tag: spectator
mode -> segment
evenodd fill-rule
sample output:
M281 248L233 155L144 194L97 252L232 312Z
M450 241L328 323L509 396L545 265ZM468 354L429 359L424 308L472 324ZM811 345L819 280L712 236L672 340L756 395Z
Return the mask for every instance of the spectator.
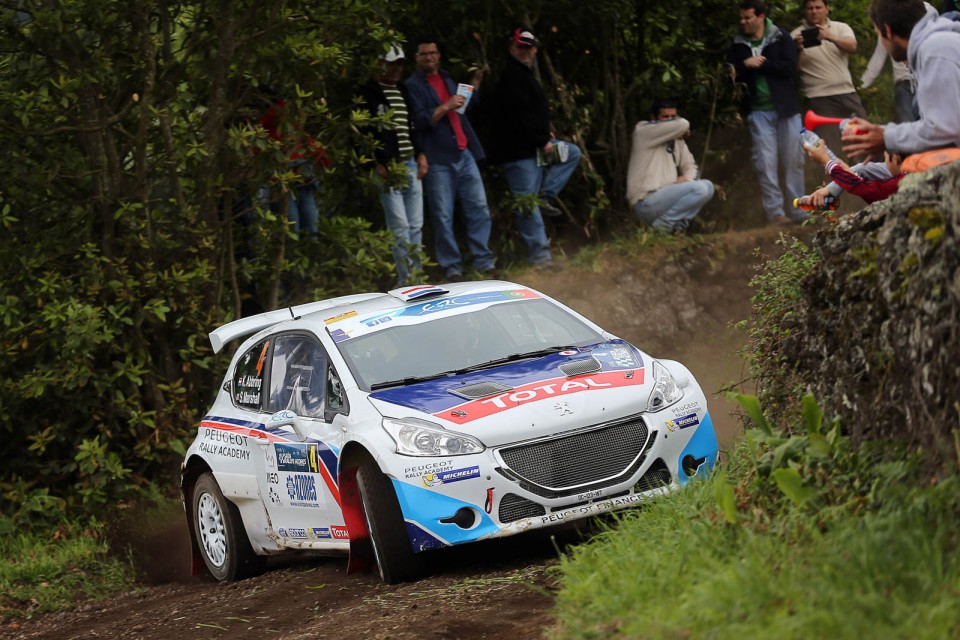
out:
M789 218L785 213L784 194L779 185L778 166L783 164L786 189L790 200L804 193L803 155L799 135L801 123L796 97L797 48L785 30L773 24L767 16L766 6L762 0L740 0L739 21L743 34L736 37L728 53L728 60L735 69L737 82L746 83L746 90L741 107L747 118L753 146L752 159L760 184L763 207L769 222L773 224L787 224L804 220L808 214L798 209L790 208Z
M364 86L362 92L363 106L374 116L390 115L391 127L374 129L373 134L379 145L374 151L374 170L377 177L380 201L384 210L386 226L394 235L393 255L395 260L398 288L407 285L412 271L420 270L420 264L416 256L421 248L423 217L423 191L421 182L428 169L426 157L417 146L408 91L405 85L400 84L405 57L401 48L395 46L378 60L380 64L378 75ZM397 178L401 179L395 184L390 183ZM395 170L391 176L391 166Z
M898 62L891 57L883 45L882 41L878 39L875 49L861 78L861 88L868 88L878 77L887 59L890 59L894 77L896 122L901 123L914 121L918 118L914 112L915 95L913 75L905 62Z
M473 259L473 266L481 273L492 275L495 269L495 258L489 247L491 220L484 187L477 164L484 156L484 152L468 119L457 112L463 107L472 108L478 103L475 96L467 106L464 95L459 94L457 85L448 74L440 69L441 54L435 37L425 36L417 41L416 54L417 70L406 82L413 110L414 134L429 163L429 169L425 177L426 193L434 223L436 259L448 281L460 281L463 276L463 264L453 227L455 198L460 200L466 225L467 243ZM480 69L474 73L471 84L474 90L478 89L486 69Z
M690 132L690 123L677 115L677 108L672 102L661 100L654 103L651 110L652 120L638 122L633 131L631 154L627 171L627 198L635 215L655 229L669 233L685 231L691 221L714 195L714 185L708 180L698 179L699 170L685 142Z
M492 160L502 166L510 191L517 196L533 195L539 197L539 203L532 206L515 206L515 217L519 233L527 248L529 264L552 269L554 265L541 214L558 217L563 214L556 204L556 198L577 168L581 155L580 148L570 142L559 142L551 131L548 104L543 88L533 72L540 42L528 28L520 27L513 31L509 39L507 63L493 92L489 106L492 134L490 139Z
M866 117L866 113L854 86L850 72L848 55L857 52L857 42L854 32L847 24L829 19L830 8L827 0L804 0L804 22L790 33L798 47L800 81L806 100L807 108L822 116L831 117ZM835 127L825 127L819 133L827 144L836 150L840 144L839 129ZM811 38L805 39L802 32L809 29L819 30Z
M290 187L287 199L287 218L296 233L304 229L311 234L317 234L319 215L315 194L318 187L317 176L317 165L324 167L330 165L324 150L312 137L303 134L298 124L291 122L285 101L279 98L261 117L260 122L270 137L284 142L288 146L289 156L288 168L299 176L298 181Z
M917 82L916 94L919 116L917 121L897 124L875 125L857 117L843 132L844 151L851 157L879 157L885 149L904 156L937 148L960 146L960 29L960 23L939 16L938 12L921 0L873 0L869 12L881 42L894 60L909 63Z
M901 159L897 154L885 153L884 172L891 177L869 179L854 171L840 160L831 158L826 146L823 142L813 147L805 144L804 148L809 156L814 160L824 166L825 171L832 181L846 191L857 195L869 204L889 197L897 191L901 180L904 176L900 169Z

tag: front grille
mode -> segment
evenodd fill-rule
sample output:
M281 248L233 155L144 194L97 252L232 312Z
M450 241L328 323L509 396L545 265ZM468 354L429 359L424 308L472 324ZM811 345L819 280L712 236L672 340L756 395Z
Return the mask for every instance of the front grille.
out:
M647 426L640 417L608 426L551 439L500 449L499 454L509 470L497 469L501 474L517 482L525 489L543 497L554 498L563 497L616 484L635 472L642 464L647 451L655 440L655 432L648 437Z
M639 493L669 485L672 480L671 474L663 459L657 458L650 467L632 488L635 492Z
M544 506L512 493L507 493L500 501L498 513L500 522L507 523L529 517L541 516L545 515L545 510Z
M598 371L603 367L595 357L572 361L563 364L559 368L567 377L572 377Z
M477 399L500 394L512 391L513 387L493 382L481 382L473 384L449 389L450 393L469 399Z

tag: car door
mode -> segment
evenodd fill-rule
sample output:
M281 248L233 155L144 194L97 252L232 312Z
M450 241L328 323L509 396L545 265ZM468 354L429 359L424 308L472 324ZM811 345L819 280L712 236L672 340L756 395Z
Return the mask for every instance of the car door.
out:
M336 409L341 396L331 392L332 369L325 350L314 336L302 332L275 335L270 360L266 406L268 413L287 411L295 413L307 436L303 439L294 433L279 431L271 433L270 443L264 446L264 467L261 490L274 530L288 546L296 546L300 543L344 539L346 535L342 517L337 479L337 461L339 449L339 431L331 426L327 419Z

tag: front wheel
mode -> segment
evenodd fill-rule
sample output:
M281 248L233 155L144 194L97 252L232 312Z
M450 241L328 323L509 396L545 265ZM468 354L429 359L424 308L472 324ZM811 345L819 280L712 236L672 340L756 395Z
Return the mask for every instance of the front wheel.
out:
M260 573L265 565L265 558L256 555L251 546L243 526L239 511L236 506L225 498L212 474L208 472L201 475L194 486L192 504L196 540L207 568L214 578L221 581L242 579Z
M420 559L413 551L407 532L401 509L391 482L371 459L360 465L357 474L357 481L375 558L382 580L389 585L419 579L422 570Z

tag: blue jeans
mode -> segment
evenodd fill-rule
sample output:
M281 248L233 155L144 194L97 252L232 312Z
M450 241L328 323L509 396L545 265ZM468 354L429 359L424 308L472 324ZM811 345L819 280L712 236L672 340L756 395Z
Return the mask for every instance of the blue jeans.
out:
M507 162L501 165L511 192L516 195L542 194L544 196L556 197L569 180L578 165L581 154L578 146L564 142L568 150L567 161L544 167L538 166L536 157ZM518 231L527 248L529 263L533 265L551 261L552 257L542 218L540 207L536 206L533 210L515 208L515 217ZM558 143L554 138L553 143Z
M643 221L659 231L668 232L685 231L691 221L714 195L714 186L711 181L703 179L669 184L647 195L647 197L634 205L634 214Z
M386 226L394 235L393 255L396 267L398 287L406 285L412 269L419 269L420 265L417 259L410 255L411 248L419 248L422 240L423 210L423 191L421 181L417 176L417 162L410 158L404 164L408 178L407 186L403 188L384 188L382 182L378 183L380 192L379 197L384 210Z
M463 271L462 259L453 228L455 199L460 199L467 232L467 245L473 259L473 266L479 271L484 272L494 270L495 258L489 247L491 220L484 187L476 162L469 150L464 150L456 162L449 164L431 164L424 183L434 225L436 260L446 276L461 275Z
M313 234L317 233L319 214L315 196L316 189L314 184L294 186L289 193L287 215L288 221L292 223L293 230L297 232L303 229Z
M787 118L781 118L775 110L768 111L751 111L748 116L749 129L752 139L752 161L759 180L763 208L769 221L785 213L784 202L784 194L779 185L779 165L783 166L786 196L790 201L805 194L803 166L805 154L801 146L799 133L802 126L799 113ZM807 217L805 212L791 207L789 217L795 221Z

